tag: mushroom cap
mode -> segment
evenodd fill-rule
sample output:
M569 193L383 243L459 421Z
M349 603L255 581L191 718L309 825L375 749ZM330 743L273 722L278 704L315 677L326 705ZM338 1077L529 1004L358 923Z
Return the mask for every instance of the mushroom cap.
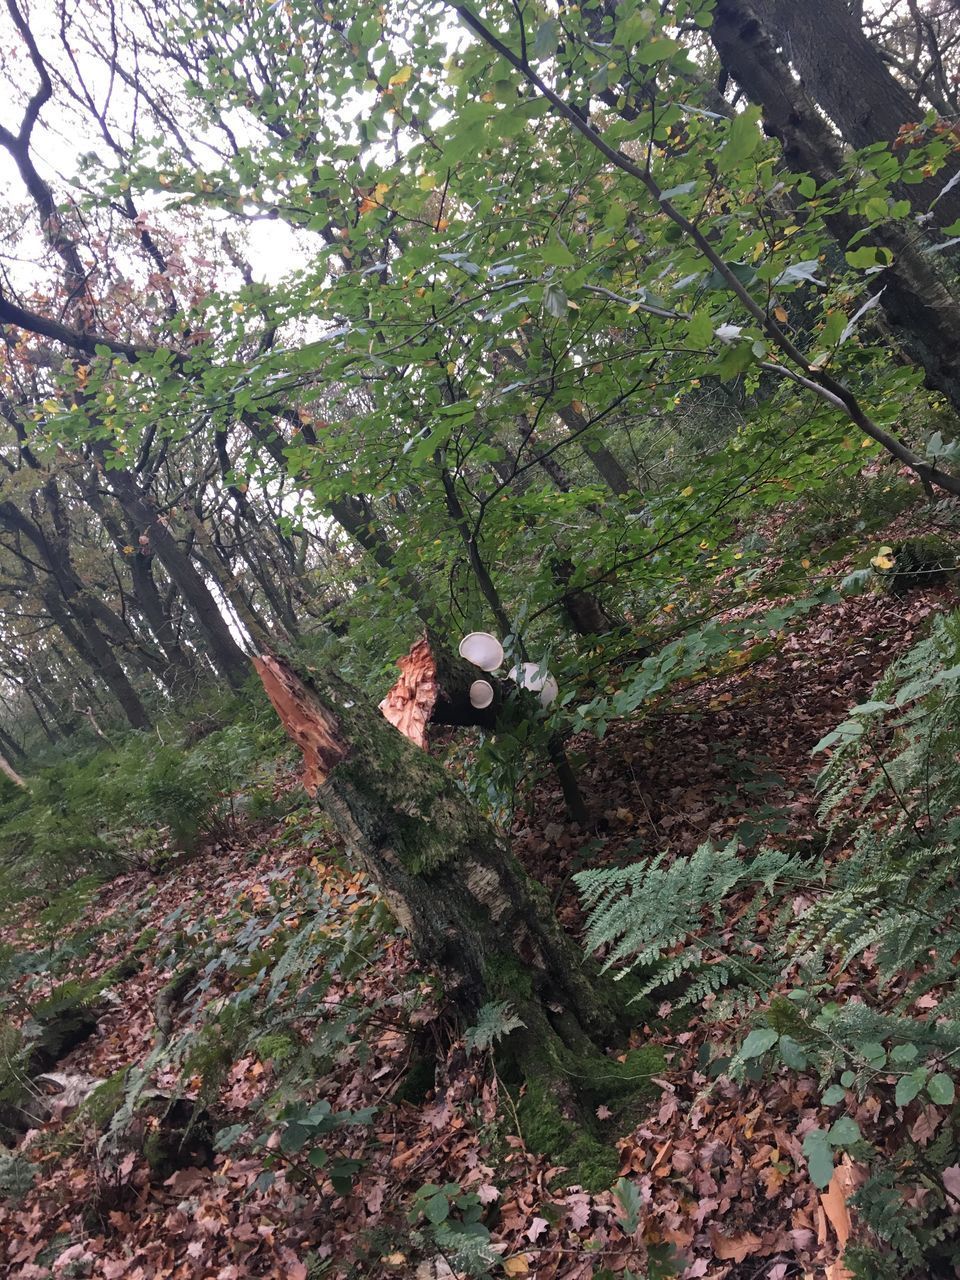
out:
M459 653L465 660L485 671L492 672L502 664L504 657L504 650L499 640L490 633L474 632L465 636L460 642Z
M558 682L553 675L548 672L542 674L539 664L532 662L525 662L520 670L515 665L508 674L508 678L519 684L523 688L539 694L541 705L547 707L555 700L559 692Z
M522 688L537 692L541 690L549 677L549 674L540 675L540 664L533 662L524 662L521 669L514 665L508 674L508 678L519 684Z
M540 701L542 706L546 708L557 698L559 691L559 686L557 680L552 674L548 674L539 692Z
M477 709L487 708L492 702L494 697L494 687L486 680L477 680L472 683L469 690L469 699L472 706Z

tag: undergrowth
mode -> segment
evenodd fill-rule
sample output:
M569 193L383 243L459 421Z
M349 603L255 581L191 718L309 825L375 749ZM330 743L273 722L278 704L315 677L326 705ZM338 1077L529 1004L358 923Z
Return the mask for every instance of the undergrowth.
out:
M864 1280L928 1276L959 1258L956 1217L941 1174L960 1160L960 1138L953 1119L960 1038L960 988L955 959L960 950L960 891L957 856L960 836L960 611L935 620L930 634L890 668L872 694L814 749L831 753L819 779L822 852L765 846L746 857L735 841L720 850L705 844L689 857L668 858L665 853L624 868L582 871L575 876L588 916L587 943L619 977L640 976L640 994L666 993L677 1007L709 1007L711 1017L733 1029L729 1055L713 1074L752 1080L782 1070L817 1071L824 1106L844 1108L830 1130L812 1129L803 1142L813 1183L825 1188L833 1178L836 1151L848 1150L869 1172L853 1202L866 1229L848 1252L847 1264ZM867 1099L876 1117L876 1132L892 1127L903 1135L893 1156L865 1136L853 1115ZM945 1108L935 1142L925 1144L910 1137L911 1122L925 1105ZM855 993L838 997L837 974L856 975Z

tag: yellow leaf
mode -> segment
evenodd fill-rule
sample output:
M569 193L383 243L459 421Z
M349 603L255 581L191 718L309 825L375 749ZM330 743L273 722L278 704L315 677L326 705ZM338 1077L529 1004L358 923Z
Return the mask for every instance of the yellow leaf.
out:
M451 375L455 374L457 367L456 362L451 361L447 363L446 369L447 373Z
M408 65L401 68L395 75L390 78L389 83L392 86L401 86L407 83L411 78L413 71L412 66Z
M773 314L777 321L782 324L787 322L788 318L787 312L783 307L778 305L774 309Z
M808 558L801 559L801 566L805 569L809 569L811 566L811 562Z
M692 485L689 485L681 491L681 496L685 497L689 497L693 495L694 489Z
M125 545L123 548L123 554L129 556L135 554L135 548L131 545Z
M568 299L567 304L568 308L579 311L580 309L579 305L573 301Z
M436 176L431 174L425 174L418 180L418 186L420 190L425 191L433 190L436 186L437 182Z
M517 1256L505 1259L503 1263L503 1269L506 1275L511 1276L517 1276L529 1274L529 1266L525 1255L515 1255Z
M242 314L245 309L244 304L240 302L233 302L232 307L233 311L238 314Z

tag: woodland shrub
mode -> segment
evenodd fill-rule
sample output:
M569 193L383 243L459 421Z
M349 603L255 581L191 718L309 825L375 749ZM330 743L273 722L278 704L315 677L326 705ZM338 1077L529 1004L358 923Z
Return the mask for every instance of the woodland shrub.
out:
M203 836L232 825L238 815L233 796L243 793L242 807L255 815L274 812L270 784L283 733L262 697L220 697L215 705L193 708L163 731L163 742L155 734L127 733L108 746L98 742L68 756L61 752L29 776L29 792L5 782L0 792L0 898L6 905L37 895L52 899L79 877L89 874L109 875L168 844L172 852L191 852ZM196 737L195 726L202 720L212 728Z

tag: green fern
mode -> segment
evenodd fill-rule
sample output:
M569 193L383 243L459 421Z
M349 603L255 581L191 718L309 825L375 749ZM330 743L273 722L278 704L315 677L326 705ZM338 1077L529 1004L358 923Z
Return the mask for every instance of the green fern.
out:
M745 859L733 844L670 860L665 853L625 868L581 872L576 878L587 914L587 944L618 977L640 970L643 975L639 994L666 988L674 1004L710 1002L721 1017L735 1016L758 1001L768 1005L761 1055L788 1038L825 1081L836 1080L892 1110L921 1097L949 1106L960 1027L960 983L955 959L960 950L960 612L936 620L929 635L889 669L870 697L815 748L832 754L820 776L821 816L834 854L825 861L767 849ZM958 1161L955 1129L947 1116L941 1137L923 1152L906 1142L891 1163L877 1157L855 1203L879 1244L849 1249L846 1262L862 1280L917 1280L960 1254L955 1216L946 1200L940 1172ZM835 971L860 964L876 976L877 1008L867 1003L872 983L857 998L834 999ZM917 1078L898 1101L889 1087L890 1076ZM756 1055L734 1054L729 1073L757 1067ZM757 958L758 919L763 911L763 956ZM794 1000L773 994L786 978ZM904 1197L910 1186L925 1188L925 1197Z
M768 899L775 888L806 883L811 873L800 857L765 847L749 860L740 859L733 842L721 850L704 843L692 856L667 863L662 853L649 864L580 872L574 877L587 913L586 945L590 951L604 951L604 968L622 978L638 969L647 972L634 999L683 981L688 985L677 1003L693 1004L733 983L763 992L772 976L757 964L745 946L730 943L724 936L725 902L735 893L749 897L751 919L762 895Z

